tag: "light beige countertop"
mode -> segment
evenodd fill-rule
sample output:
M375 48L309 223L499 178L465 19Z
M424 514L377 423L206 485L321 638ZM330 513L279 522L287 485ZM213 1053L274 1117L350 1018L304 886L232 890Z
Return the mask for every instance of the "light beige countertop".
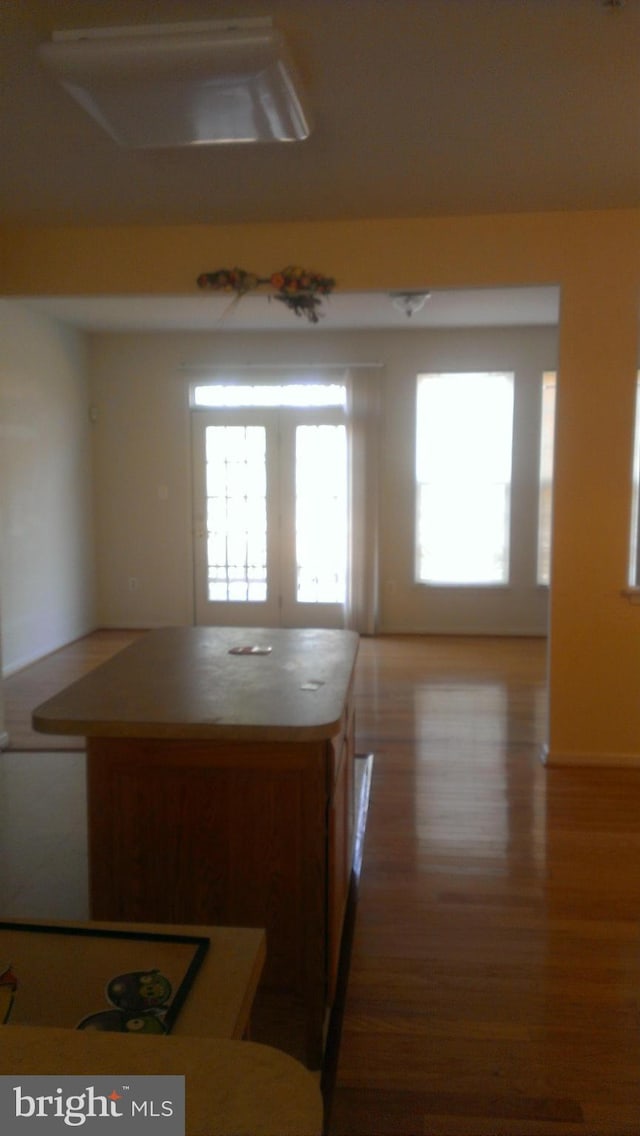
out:
M0 1074L13 1076L42 1075L112 1075L121 1081L124 1075L185 1075L187 1136L321 1136L324 1110L318 1080L294 1059L276 1049L249 1042L169 1036L132 1035L17 1026L0 1027Z
M111 737L296 741L330 738L338 731L358 648L357 633L336 630L176 627L152 631L33 711L33 728L48 733ZM270 648L269 653L229 654L232 648Z

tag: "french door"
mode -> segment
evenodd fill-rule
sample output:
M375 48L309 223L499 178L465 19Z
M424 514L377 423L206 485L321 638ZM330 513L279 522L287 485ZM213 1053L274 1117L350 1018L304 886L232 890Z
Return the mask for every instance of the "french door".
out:
M348 562L348 472L347 435L343 408L243 407L193 412L195 616L198 624L302 627L344 627Z

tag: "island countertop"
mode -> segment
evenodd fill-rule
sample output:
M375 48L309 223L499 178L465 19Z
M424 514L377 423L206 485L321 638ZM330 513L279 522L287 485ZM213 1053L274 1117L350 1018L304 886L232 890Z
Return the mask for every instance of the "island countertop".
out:
M220 627L173 627L152 631L37 708L33 714L33 726L38 732L95 737L163 738L292 741L331 738L339 728L358 649L358 635L351 631Z

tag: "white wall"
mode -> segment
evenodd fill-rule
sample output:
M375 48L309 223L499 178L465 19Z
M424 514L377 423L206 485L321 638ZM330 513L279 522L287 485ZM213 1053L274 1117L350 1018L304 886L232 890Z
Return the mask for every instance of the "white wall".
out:
M0 608L2 615L2 650L4 673L10 673L94 628L93 561L90 430L87 412L86 338L43 316L36 316L17 303L0 300Z
M556 366L557 334L553 328L458 331L324 332L306 328L286 334L179 333L127 334L96 334L90 337L91 400L98 416L94 429L98 620L101 626L148 626L192 622L191 486L188 384L203 375L192 368L207 364L214 368L259 364L315 364L383 363L380 471L381 631L545 634L547 621L547 591L536 586L534 533L537 510L537 449L541 373ZM419 371L444 370L514 370L516 374L516 419L520 442L513 489L512 585L504 589L432 589L413 583L413 469L415 376Z

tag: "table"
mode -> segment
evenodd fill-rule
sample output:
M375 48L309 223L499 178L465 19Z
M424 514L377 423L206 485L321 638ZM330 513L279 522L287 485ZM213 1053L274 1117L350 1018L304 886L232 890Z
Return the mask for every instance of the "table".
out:
M107 975L113 974L113 944L108 933L124 933L135 940L129 950L136 956L136 935L183 936L189 939L208 939L209 945L190 987L188 995L172 1027L172 1035L180 1035L241 1040L250 1032L251 1009L264 966L266 950L265 932L259 929L171 924L134 924L125 922L25 920L7 922L3 936L27 927L31 933L22 937L18 948L12 947L9 954L18 973L18 1011L23 992L22 985L25 951L30 957L30 967L34 965L30 942L38 939L36 959L45 955L50 973L47 983L47 1005L39 1005L36 1019L13 1012L10 1021L30 1026L58 1026L64 1023L55 1003L66 1000L65 983L55 975L55 960L61 951L69 973L77 977L88 957L99 971ZM108 1007L96 1004L96 1011Z
M187 1136L228 1136L281 1134L319 1136L322 1130L322 1102L318 1081L288 1056L269 1047L241 1040L247 1032L252 1002L265 959L265 931L245 928L92 922L86 923L15 920L12 925L18 933L24 927L39 928L22 937L14 965L19 972L17 1006L22 994L21 980L28 971L25 956L33 939L44 940L47 956L51 927L63 941L68 930L72 937L61 948L76 983L87 943L85 932L90 933L93 964L101 948L109 974L114 946L110 932L208 938L209 946L169 1036L97 1032L55 1027L56 1016L64 1016L65 983L50 984L46 1006L38 1006L38 1024L14 1024L12 1013L9 1024L0 1030L0 1075L62 1074L89 1075L179 1074L186 1076ZM56 999L62 999L62 1008L57 1015Z
M267 936L266 984L301 995L305 1015L308 1063L315 1068L321 1061L326 1013L334 998L343 924L350 880L353 839L354 713L352 687L359 636L346 631L182 627L152 631L34 711L33 724L38 731L87 736L90 898L92 919L266 927Z
M17 1078L32 1074L112 1075L120 1082L123 1076L148 1075L185 1075L186 1103L186 1136L304 1136L321 1136L323 1109L318 1081L303 1066L278 1050L253 1043L207 1038L135 1036L131 1035L16 1026L0 1028L0 1073Z

